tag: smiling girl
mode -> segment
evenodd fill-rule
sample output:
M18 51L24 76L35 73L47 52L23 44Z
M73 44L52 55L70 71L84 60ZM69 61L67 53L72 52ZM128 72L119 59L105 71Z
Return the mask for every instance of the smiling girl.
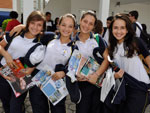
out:
M118 65L121 69L120 71L116 72L115 77L118 78L122 78L124 71L128 73L130 76L128 77L133 79L132 83L130 84L131 83L127 80L128 83L125 85L126 95L126 100L124 101L120 110L119 113L140 113L144 112L145 109L147 104L147 97L148 91L141 90L144 83L146 87L147 84L150 84L150 80L148 75L139 56L137 55L141 54L144 56L144 60L145 62L148 66L150 68L150 55L147 49L142 42L143 41L135 37L135 33L132 27L132 23L131 22L127 16L122 14L118 14L120 15L116 15L110 26L110 35L109 40L110 44L109 49L109 54L112 60L113 58L114 62L118 64ZM133 84L135 84L134 81L136 81L140 87L136 87L138 86Z
M2 58L1 62L1 66L3 66L7 63L10 67L15 67L15 62L12 60L25 56L29 49L37 44L39 39L40 39L40 33L44 30L45 26L45 18L43 14L39 11L33 11L29 16L27 20L27 22L25 30L21 35L14 37L16 38L8 37L4 37L4 38L0 43L1 47L0 52L5 58ZM19 97L17 99L15 96L8 83L5 79L0 76L0 88L1 92L0 94L0 98L2 101L4 109L6 113L23 113L25 112L24 107L24 100L26 96L27 93L25 93ZM11 42L10 47L9 45L8 51L6 51L2 48L4 47ZM12 39L12 43L11 41Z
M98 70L90 75L88 75L87 79L86 77L82 75L78 76L77 74L79 86L82 96L81 100L76 106L76 113L99 113L101 110L101 105L102 103L100 101L100 89L95 86L96 82L99 76L100 76L104 73L107 68L109 63L108 64L107 58L108 52L105 46L105 44L103 40L99 36L99 43L95 40L94 35L92 32L92 31L95 26L97 21L96 14L92 11L88 10L90 11L85 11L82 15L80 21L80 32L78 32L75 38L76 38L76 43L75 43L78 47L79 51L83 56L87 58L90 57L94 58L94 56L93 54L95 49L102 51L101 55L102 55L104 59L100 66Z
M65 66L67 63L70 57L73 50L73 44L71 35L75 27L75 20L73 15L71 14L66 14L61 17L60 16L59 27L59 35L55 35L50 37L46 35L43 36L45 37L41 41L42 44L47 46L45 56L43 60L36 68L33 72L32 75L34 76L40 70L45 70L45 66L49 67L51 69L55 72L52 76L52 79L56 81L56 80L63 79L65 76L66 71L65 70ZM30 90L30 97L33 110L36 113L49 113L48 101L47 98L38 87L37 88L36 86L31 89ZM53 106L51 102L50 101L50 105L51 113L66 113L65 104L66 97L59 102L59 103L54 106Z

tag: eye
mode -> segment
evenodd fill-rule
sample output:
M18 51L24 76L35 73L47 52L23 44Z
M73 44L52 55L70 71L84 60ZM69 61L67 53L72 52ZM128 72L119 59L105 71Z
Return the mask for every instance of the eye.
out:
M33 21L31 21L30 24L35 24L35 22Z
M66 24L62 23L61 26L66 26Z
M42 24L38 24L39 27L42 27Z
M88 23L88 21L87 20L83 20L84 23Z
M125 26L121 26L121 30L122 28L123 30L127 28Z
M69 28L73 28L73 25L69 25Z
M118 29L118 26L114 26L113 29Z
M94 26L94 23L89 23L89 25Z

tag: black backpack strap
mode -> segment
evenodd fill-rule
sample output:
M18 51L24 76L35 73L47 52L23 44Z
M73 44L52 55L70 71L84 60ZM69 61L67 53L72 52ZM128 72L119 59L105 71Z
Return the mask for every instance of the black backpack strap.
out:
M107 27L104 27L104 31L102 37L104 37L106 32L108 29Z
M9 36L9 32L6 32L6 37L9 37L10 40L9 40L7 45L5 46L5 50L8 50L9 47L16 34L16 32L11 36ZM3 57L4 56L0 55L0 62L1 60Z
M27 66L32 67L33 67L37 66L40 62L34 65L32 64L30 60L30 56L35 50L38 46L43 45L40 43L38 43L36 44L30 48L26 54L23 58L24 58L24 62Z
M11 36L10 37L9 32L6 32L6 37L9 37L9 39L8 43L5 48L5 50L9 50L8 49L13 39L15 38L16 32Z
M136 23L134 23L140 30L142 33L143 31L140 26Z

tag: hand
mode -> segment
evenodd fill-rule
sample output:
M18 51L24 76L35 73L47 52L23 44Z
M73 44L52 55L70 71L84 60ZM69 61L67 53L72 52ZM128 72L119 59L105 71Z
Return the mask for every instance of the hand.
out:
M5 58L7 65L11 68L17 68L17 67L11 56L12 55L7 54L9 55L5 56Z
M25 75L30 75L33 71L35 68L34 66L33 68L29 68L21 69L20 72L21 73Z
M0 75L5 79L11 81L12 81L12 77L10 76L6 76Z
M21 90L24 90L26 87L26 82L22 77L18 80L20 81L20 86Z
M99 77L97 73L95 71L95 73L88 75L88 82L93 83L91 84L96 84L98 77Z
M77 75L77 80L80 81L88 81L88 78L85 76L79 73Z
M52 80L56 81L57 80L58 80L64 77L65 75L64 71L60 71L55 73L52 75Z
M123 77L124 71L125 70L120 69L119 71L114 74L114 76L116 79L121 78Z
M25 25L21 24L16 26L10 31L9 35L11 36L16 32L15 36L19 34L21 31L21 30L25 28Z

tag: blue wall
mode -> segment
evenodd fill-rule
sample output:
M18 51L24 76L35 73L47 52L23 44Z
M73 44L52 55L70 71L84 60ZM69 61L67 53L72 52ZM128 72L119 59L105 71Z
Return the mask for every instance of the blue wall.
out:
M0 11L0 28L2 25L3 20L10 18L9 15L10 12L4 11Z

